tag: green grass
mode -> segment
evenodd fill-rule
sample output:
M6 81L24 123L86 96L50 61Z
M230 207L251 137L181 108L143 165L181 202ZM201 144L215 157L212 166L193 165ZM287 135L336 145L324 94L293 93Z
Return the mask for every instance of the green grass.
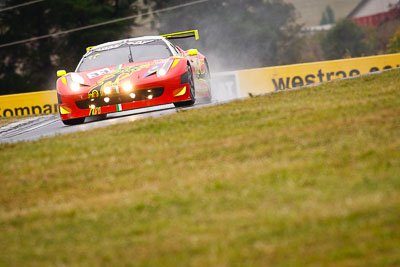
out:
M186 111L160 118L144 120L32 142L0 145L0 266L82 265L135 266L276 266L399 266L400 259L400 71L393 71L379 75L329 83L321 86L248 99L218 106Z

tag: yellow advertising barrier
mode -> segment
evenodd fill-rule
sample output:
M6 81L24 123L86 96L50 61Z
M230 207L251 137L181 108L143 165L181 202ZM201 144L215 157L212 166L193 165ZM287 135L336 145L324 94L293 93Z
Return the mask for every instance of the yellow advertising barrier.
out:
M0 96L0 117L24 116L28 115L43 114L50 114L58 112L57 95L56 90L52 91L45 91L29 93L17 94L10 95Z
M228 84L228 89L237 97L246 96L250 93L255 95L298 87L310 84L317 83L364 74L371 72L400 67L400 54L396 54L348 59L327 61L292 65L243 70L235 72L214 75L214 85L217 79L218 84ZM23 116L37 114L49 114L58 112L57 101L57 94L55 90L49 91L0 96L0 117Z
M261 94L270 92L298 87L315 83L319 83L337 79L349 77L387 69L396 68L400 67L400 54L396 54L338 60L327 61L310 63L264 68L244 70L238 72L239 78L241 96L247 96L249 93L254 94Z

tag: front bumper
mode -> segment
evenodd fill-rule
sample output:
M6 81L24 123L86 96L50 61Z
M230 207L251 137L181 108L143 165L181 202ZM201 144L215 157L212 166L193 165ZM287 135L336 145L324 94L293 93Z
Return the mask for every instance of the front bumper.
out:
M81 117L85 117L116 112L140 108L191 100L189 85L184 77L187 73L180 74L182 75L168 77L161 79L152 79L152 82L135 81L135 89L130 92L125 92L121 90L108 95L97 95L94 97L89 97L87 92L79 94L69 94L59 95L59 101L60 115L62 120L67 120Z

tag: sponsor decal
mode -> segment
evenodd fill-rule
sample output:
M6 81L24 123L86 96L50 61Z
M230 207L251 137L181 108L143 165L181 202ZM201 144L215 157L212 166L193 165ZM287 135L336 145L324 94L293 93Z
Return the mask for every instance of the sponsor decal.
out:
M117 104L116 107L117 112L118 111L122 111L122 105L121 104Z
M95 59L101 54L97 53L96 54L88 57L89 60L94 59Z
M200 59L196 57L197 58L193 58L192 60L195 70L195 74L196 72L197 77L200 77L205 74L205 60L204 58L200 58Z
M175 67L180 61L180 59L175 58L173 64L171 65L171 69Z
M135 41L131 40L127 40L126 43L133 45L142 45L150 43L156 41L154 40L141 40Z
M93 72L87 73L88 78L91 79L110 73L112 71L108 68L103 68L105 69L101 69Z
M96 89L91 89L93 90L90 90L88 94L88 98L95 98L100 96L103 94L99 94L101 93Z
M205 73L205 60L203 58L199 58L201 59L198 59L198 63L196 64L198 64L197 68L199 76L202 75L206 74Z
M154 40L136 40L138 41L130 40L129 39L112 45L110 45L103 47L92 49L90 51L100 52L103 51L114 49L119 47L124 44L137 45L142 45L156 41Z
M299 87L316 83L320 83L333 80L338 79L356 76L360 75L361 71L357 69L352 69L347 72L343 70L333 71L324 71L323 69L319 69L315 74L310 73L303 76L297 76L277 78L277 79L273 78L272 81L275 90L282 90ZM370 67L369 73L375 72L381 70L377 67ZM393 68L391 65L388 65L383 68L384 70ZM399 65L396 66L399 67Z
M104 88L107 86L111 86L117 94L119 91L120 81L124 79L126 79L133 75L134 73L139 71L145 68L149 68L151 64L147 64L139 65L122 68L122 65L118 65L116 71L112 72L109 73L105 75L94 85L90 88L88 94L88 98L93 98L101 96L105 95L104 94Z
M90 109L89 114L89 116L96 115L100 115L101 113L101 107L97 107L93 109Z
M400 53L396 54L366 57L327 61L272 67L244 70L238 71L240 86L240 90L241 96L254 95L300 87L312 84L321 83L333 80L346 78L398 67L400 66Z
M45 104L43 105L22 106L18 107L10 108L0 108L0 117L4 117L23 116L31 115L48 114L52 114L58 112L58 104Z
M204 75L206 70L205 60L204 59L200 59L200 65L199 70L200 68L200 74Z
M143 76L143 78L147 77L155 73L162 67L163 63L159 63L155 65L149 69L147 73Z
M104 51L117 48L123 44L124 43L119 43L117 44L111 45L103 47L90 50L91 51L95 51L97 52Z
M151 66L150 63L147 63L147 64L132 66L117 70L115 73L115 74L126 73L132 74L133 73L141 70L145 68L149 68Z

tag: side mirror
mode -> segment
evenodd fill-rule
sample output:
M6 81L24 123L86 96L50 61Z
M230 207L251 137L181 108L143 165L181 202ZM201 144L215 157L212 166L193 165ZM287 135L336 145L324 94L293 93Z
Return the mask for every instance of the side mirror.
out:
M190 56L194 56L198 55L198 50L196 49L192 49L188 50L188 55Z
M57 73L57 77L61 77L65 75L66 75L67 71L66 73L66 70L58 70Z

